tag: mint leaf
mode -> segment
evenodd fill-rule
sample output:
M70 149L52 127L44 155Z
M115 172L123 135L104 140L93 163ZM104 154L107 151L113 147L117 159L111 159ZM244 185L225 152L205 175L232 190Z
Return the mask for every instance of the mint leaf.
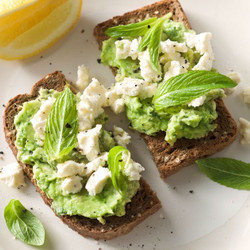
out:
M150 18L137 23L131 23L133 24L115 26L107 29L105 32L106 35L110 37L122 37L126 36L135 37L144 35L148 30L150 27L150 25L154 23L157 19L156 17L152 17L154 18Z
M245 162L229 158L209 158L205 159L197 160L196 162L203 173L204 173L212 180L228 187L234 188L237 189L245 189L250 190L250 164Z
M143 37L142 41L140 43L138 48L138 52L142 52L147 46L148 48L152 35L153 31L155 30L152 27L149 29L148 30Z
M114 187L118 192L122 193L122 192L124 189L125 180L122 171L123 173L123 171L129 163L131 156L129 150L121 146L115 146L109 151L108 158L108 166L111 172L111 177L112 183ZM126 154L126 161L124 161L123 156L123 154Z
M59 159L63 156L68 154L74 147L77 141L78 124L78 120L76 103L75 96L67 85L63 92L60 93L52 107L50 112L46 123L45 134L45 151L51 160Z
M160 21L152 28L153 30L151 34L150 42L148 47L149 51L150 59L151 64L154 70L159 73L159 51L161 38L162 32L162 25L163 23L166 19L166 17L163 18L158 20Z
M35 246L40 246L44 244L45 238L45 231L43 226L39 220L29 211L21 204L19 200L12 199L9 203L5 208L4 212L4 216L6 224L10 232L18 239L22 241L27 244Z
M150 61L153 68L156 72L159 72L159 52L160 44L162 33L162 26L164 22L170 18L172 14L170 13L158 19L154 24L152 28L148 30L146 34L144 36L138 48L138 52L139 52L143 51L147 46L148 48L150 57Z
M186 104L191 101L203 95L213 89L226 88L234 88L237 84L233 80L226 76L216 72L201 70L194 70L196 71L191 71L175 76L160 84L154 96L153 100L154 106L157 111L171 107Z

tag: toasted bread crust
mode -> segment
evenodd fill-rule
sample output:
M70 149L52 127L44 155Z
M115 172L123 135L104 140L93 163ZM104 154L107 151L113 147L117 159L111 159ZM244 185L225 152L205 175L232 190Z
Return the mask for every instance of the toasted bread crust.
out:
M164 139L165 133L159 133L155 136L151 136L144 134L140 134L147 146L153 157L160 174L163 179L179 171L183 167L187 166L195 162L195 160L209 156L223 149L234 141L237 135L237 125L225 106L222 100L217 100L217 106L218 118L215 122L217 123L217 128L214 132L210 132L209 135L203 138L194 140L186 139L180 139L171 147ZM110 27L122 24L127 24L140 21L149 16L151 17L155 16L160 17L172 11L172 20L182 22L191 30L191 27L183 10L178 0L164 0L134 11L128 12L121 16L116 16L108 20L97 25L94 30L94 34L101 50L102 46L102 42L109 38L105 35L105 31ZM117 68L110 68L115 76L116 74Z
M63 222L83 236L98 239L110 239L129 232L139 223L161 208L161 204L155 193L150 188L148 184L142 179L140 181L140 187L136 195L132 199L131 203L127 204L126 209L126 215L119 217L115 216L107 217L105 225L102 225L97 219L91 219L81 216L61 216L56 214ZM57 71L46 76L34 85L30 94L19 95L11 99L6 107L4 115L4 125L5 137L16 158L18 150L15 145L16 133L14 122L14 118L22 108L22 103L35 99L38 95L40 88L49 89L54 89L61 92L64 89L66 80L63 74ZM52 202L47 196L37 185L36 181L33 176L32 166L26 165L19 161L19 163L28 177L32 182L40 194L47 205L51 206Z

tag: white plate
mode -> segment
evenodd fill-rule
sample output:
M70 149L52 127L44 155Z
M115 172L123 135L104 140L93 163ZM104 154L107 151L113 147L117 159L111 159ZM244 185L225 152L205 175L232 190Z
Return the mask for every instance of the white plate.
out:
M34 249L14 239L6 227L3 217L3 211L10 199L17 198L28 208L33 208L33 212L42 222L46 229L46 244L39 249L75 249L179 249L194 249L201 250L214 249L250 250L250 205L249 192L236 190L224 187L211 181L194 166L187 167L165 181L161 180L154 164L144 144L135 132L131 132L133 138L131 148L134 159L140 162L146 169L144 176L151 186L158 194L163 206L161 210L136 227L131 233L109 241L86 239L71 230L57 218L49 207L45 205L30 183L21 190L9 188L0 182L0 226L1 230L0 239L0 249ZM85 0L83 4L82 15L76 27L64 38L54 46L41 54L27 60L19 61L0 61L0 83L1 117L4 110L1 104L6 104L9 99L20 93L28 92L33 84L45 75L56 70L62 70L68 79L76 81L76 74L77 66L83 63L89 67L92 74L108 87L115 79L108 68L97 63L100 53L92 33L95 25L113 16L154 2L154 0L128 0L124 1L104 0ZM238 121L239 116L250 119L250 109L244 104L240 93L250 79L250 34L249 30L250 18L250 2L246 0L212 0L208 1L194 0L183 0L182 5L193 28L198 32L209 31L213 33L213 46L216 57L215 66L223 73L228 73L231 69L241 73L242 82L233 95L229 96L225 101L233 116ZM240 145L238 137L234 143L215 156L229 156L250 162L249 147ZM4 139L3 129L1 127L0 140L0 151L4 151L4 159L0 161L0 165L4 165L15 160ZM128 130L125 115L110 119ZM81 33L84 28L85 33Z

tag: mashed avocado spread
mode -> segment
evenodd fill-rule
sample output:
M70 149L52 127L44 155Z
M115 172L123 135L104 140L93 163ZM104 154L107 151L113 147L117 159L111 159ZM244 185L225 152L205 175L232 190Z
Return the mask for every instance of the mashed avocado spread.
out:
M152 102L152 98L159 84L166 81L172 77L193 70L202 70L213 71L212 64L214 58L210 42L211 36L208 32L197 34L193 31L188 29L183 23L173 21L168 19L162 24L162 32L159 50L159 72L154 70L150 61L149 49L139 50L143 37L138 36L112 37L104 41L102 47L101 60L103 64L117 68L116 82L113 86L110 91L111 100L110 105L115 113L120 113L121 108L118 109L114 98L122 98L124 101L126 113L130 123L131 127L140 132L150 135L155 135L160 131L165 131L166 135L165 140L171 144L183 137L191 139L195 139L203 137L216 128L214 121L217 117L216 106L214 99L224 97L224 92L220 89L209 91L200 99L195 100L185 105L176 106L172 109L165 111L157 112ZM113 92L117 93L117 97L114 97ZM139 86L141 91L135 91ZM148 28L151 28L149 24Z
M59 93L53 90L40 90L40 94L37 99L24 103L22 109L15 118L15 126L17 131L16 140L16 144L18 151L18 160L26 164L33 166L33 174L39 188L45 192L47 196L53 200L52 207L57 214L62 215L80 215L91 218L96 218L103 223L106 221L102 217L113 215L120 216L125 215L125 206L136 193L139 186L139 180L129 180L129 177L124 176L124 192L122 196L114 187L109 177L102 191L94 195L90 195L84 186L88 180L89 175L82 177L81 183L82 187L78 192L70 193L72 192L64 193L62 183L68 178L63 178L59 177L57 168L59 163L63 163L69 160L79 163L87 164L89 161L86 156L81 153L79 147L76 146L71 152L60 159L51 161L45 152L43 143L37 139L31 120L38 111L43 103L50 98L56 98ZM107 152L116 145L118 144L112 133L102 128L98 138L100 151L99 156L103 152ZM107 119L106 115L103 113L94 120L99 124L104 124ZM107 168L107 161L103 167Z

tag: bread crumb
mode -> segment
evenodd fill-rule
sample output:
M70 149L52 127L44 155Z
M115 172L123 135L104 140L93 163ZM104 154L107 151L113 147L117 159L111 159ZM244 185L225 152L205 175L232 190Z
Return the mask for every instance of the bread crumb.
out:
M164 214L160 214L160 218L163 219L164 219L166 218L162 215Z
M180 161L181 160L177 157L175 160L176 163L179 163Z
M170 157L169 156L165 156L164 161L164 162L168 162Z

